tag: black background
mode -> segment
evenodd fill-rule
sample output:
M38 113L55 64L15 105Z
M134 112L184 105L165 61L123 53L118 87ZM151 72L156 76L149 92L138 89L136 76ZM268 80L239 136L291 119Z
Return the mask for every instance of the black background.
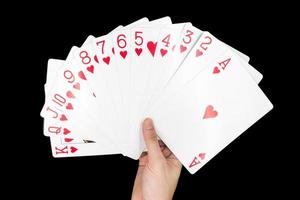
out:
M274 105L274 109L250 128L194 175L191 175L183 168L174 199L186 199L191 196L197 199L208 197L251 197L287 195L291 194L286 188L292 190L292 181L298 174L293 171L295 158L292 154L296 152L296 145L292 144L292 138L297 132L293 128L298 118L293 115L296 111L296 77L297 65L291 64L291 60L295 59L292 48L297 45L294 29L297 25L291 4L270 4L266 5L250 3L224 4L183 1L179 2L109 2L100 2L95 3L85 2L63 4L54 2L34 4L17 5L18 10L11 9L8 15L2 17L3 22L7 27L4 32L13 38L5 39L12 48L7 51L12 58L9 64L5 66L13 74L3 92L11 104L5 126L10 148L6 148L4 156L8 156L8 161L2 164L10 170L7 186L23 189L23 194L38 195L37 190L54 197L85 195L87 197L94 194L99 199L130 199L131 192L138 162L120 155L54 159L51 155L49 139L43 136L43 121L39 114L44 102L43 85L46 79L47 60L50 58L65 59L72 45L80 46L88 35L100 36L107 33L118 25L125 25L146 16L151 20L169 15L174 23L189 21L202 30L208 30L218 38L249 56L251 64L259 70L264 76L260 86Z

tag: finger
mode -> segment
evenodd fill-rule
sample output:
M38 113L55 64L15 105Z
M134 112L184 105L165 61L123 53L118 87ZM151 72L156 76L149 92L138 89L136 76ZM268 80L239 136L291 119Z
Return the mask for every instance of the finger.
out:
M145 166L148 161L148 159L147 152L143 152L140 157L139 160L139 167L141 167Z
M162 148L166 147L165 143L161 140L159 138L158 142L160 147Z
M154 158L158 158L162 156L162 155L158 141L157 136L152 120L150 118L146 118L143 123L143 134L145 142L148 152L149 159Z
M165 158L169 157L172 153L169 149L170 148L166 147L162 150L162 152Z
M132 195L131 199L134 200L140 199L144 198L142 196L142 181L143 169L145 168L138 167L138 169L135 179L133 188Z

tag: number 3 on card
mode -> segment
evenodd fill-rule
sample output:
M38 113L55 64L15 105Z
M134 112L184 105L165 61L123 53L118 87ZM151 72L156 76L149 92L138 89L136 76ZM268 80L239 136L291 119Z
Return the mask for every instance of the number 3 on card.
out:
M188 30L187 29L185 37L184 36L183 41L185 44L189 44L192 40L192 37L191 37L194 33L192 31Z

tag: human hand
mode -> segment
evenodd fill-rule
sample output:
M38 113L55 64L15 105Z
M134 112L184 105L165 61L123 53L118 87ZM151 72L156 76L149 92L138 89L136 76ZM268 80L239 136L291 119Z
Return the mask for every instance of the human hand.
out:
M153 123L151 119L148 118L143 121L143 134L145 142L148 152L144 152L141 156L139 160L139 165L137 173L134 184L132 195L132 200L168 200L172 199L173 195L175 191L180 174L182 165L179 161L174 155L166 146L162 141L158 141L157 136Z

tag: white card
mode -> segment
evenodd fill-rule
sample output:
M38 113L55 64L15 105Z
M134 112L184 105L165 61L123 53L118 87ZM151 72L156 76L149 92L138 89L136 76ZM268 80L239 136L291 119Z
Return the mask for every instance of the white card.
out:
M47 72L46 83L45 83L47 90L45 92L45 96L47 96L47 93L53 85L57 77L57 72L63 65L65 61L64 60L56 59L49 59L47 65Z
M172 75L171 79L167 82L167 84L158 91L154 91L157 93L153 93L150 103L148 105L148 109L146 113L151 111L155 109L156 104L160 101L164 101L164 99L168 99L171 94L183 85L187 83L193 79L200 72L207 66L207 64L223 53L228 49L228 46L223 43L216 38L208 32L203 32L198 40L182 63L178 69L177 67L176 73Z
M169 16L161 19L156 20L144 25L131 29L130 33L130 37L131 47L130 51L133 52L131 59L130 68L129 102L129 128L127 137L131 140L126 141L127 149L128 149L130 157L135 158L139 157L139 152L136 147L137 147L139 137L137 134L136 124L140 124L136 120L138 116L140 107L138 106L142 100L147 85L147 81L150 68L154 57L151 51L153 49L149 49L149 45L156 43L160 33L161 29L167 25L170 25L171 22Z
M212 51L211 55L218 54L217 52L220 52L222 48L229 48L237 54L243 59L248 62L249 61L249 57L242 53L223 43L215 38L207 32L204 32L204 36L202 31L196 28L189 24L184 30L178 45L175 48L174 53L174 57L171 64L166 69L163 73L163 77L152 89L151 96L148 101L145 107L149 109L155 105L157 100L165 96L180 85L184 84L193 78L201 69L197 65L203 65L203 57L207 55L206 54L199 56L196 55L201 48L203 52L208 51ZM257 83L261 82L262 76L256 69L254 69L251 65L244 66L250 74ZM211 44L210 38L214 40L215 46L209 47ZM220 48L215 51L214 53L214 48ZM192 47L194 52L190 53ZM218 43L219 45L224 44L220 47L218 47ZM190 66L195 66L194 68L190 68ZM187 55L189 56L185 61ZM207 50L203 50L202 47L205 49ZM147 113L148 110L144 111ZM167 92L164 91L167 89ZM205 57L204 61L206 61Z
M220 55L210 62L207 67L201 66L204 70L186 85L182 87L167 101L159 105L157 110L149 115L154 120L159 136L187 169L190 173L194 173L198 170L224 148L259 119L272 109L273 106L257 85L256 83L242 65L247 65L236 54L229 50L227 52Z
M107 139L104 134L99 138L92 137L89 133L94 132L101 132L93 121L89 120L89 116L86 113L84 109L80 110L81 106L72 112L72 120L68 120L64 121L56 120L52 118L44 118L44 135L47 136L55 137L55 140L52 137L51 142L53 153L52 151L53 156L57 157L92 155L102 155L119 153L119 150L115 149L111 143L107 144ZM66 61L54 59L49 59L48 63L47 78L47 84L45 84L45 96L48 97L48 90L47 86L51 89L55 83L57 73ZM67 154L65 146L67 146L73 145L71 153ZM59 143L55 143L55 141L61 141ZM76 154L74 150L75 149L74 144L76 147ZM63 149L63 153L59 150ZM94 148L90 148L89 145L90 145ZM96 144L91 144L92 143L98 143ZM61 148L62 146L65 148Z
M52 136L51 138L50 136L51 148L53 157L70 157L85 156L100 155L104 155L115 154L115 150L111 144L110 146L110 142L104 140L103 139L101 143L98 142L94 143L85 143L75 142L68 144L64 142L64 139L58 136ZM74 139L72 138L66 138L69 139Z
M56 82L51 91L49 96L46 101L45 105L41 113L43 117L52 119L56 120L57 124L49 124L49 126L60 127L67 128L60 123L74 122L75 119L81 117L86 120L90 120L97 128L95 131L79 132L77 134L83 133L82 137L95 137L94 134L103 134L103 136L110 138L111 141L114 141L112 132L105 113L101 112L102 109L95 103L95 97L91 93L85 82L86 80L85 76L81 69L77 67L78 65L73 57L73 53L78 49L73 47L64 65L60 71L58 71L58 77ZM49 128L46 127L45 126L45 134ZM75 112L76 110L78 114L71 114ZM96 123L100 121L103 123ZM77 77L81 75L81 78ZM98 112L92 112L96 110Z
M120 114L120 118L123 123L121 125L122 129L119 133L119 137L123 142L121 145L125 151L128 151L128 145L126 145L129 136L124 134L129 133L127 132L124 133L124 130L129 130L129 110L130 88L130 67L134 51L130 51L131 47L130 34L131 33L130 29L134 28L134 27L143 26L147 27L147 26L159 24L170 19L168 18L163 18L159 20L147 23L140 24L135 26L130 26L130 28L126 27L124 29L114 32L111 36L111 38L113 49L115 64L114 66L116 70L120 89L121 103L120 110L121 108ZM131 152L124 152L127 156L132 157Z
M174 24L163 27L159 33L155 46L155 50L154 59L147 71L147 76L145 76L143 81L145 82L142 88L140 88L138 96L131 104L136 108L134 115L131 116L131 135L135 135L133 142L138 145L131 146L136 149L133 151L136 153L134 158L138 158L141 153L145 148L143 140L142 134L140 134L140 123L142 122L141 111L149 91L150 91L149 86L156 83L154 81L158 80L159 76L162 72L166 66L172 58L172 51L173 47L177 42L182 30L186 23L180 24Z

